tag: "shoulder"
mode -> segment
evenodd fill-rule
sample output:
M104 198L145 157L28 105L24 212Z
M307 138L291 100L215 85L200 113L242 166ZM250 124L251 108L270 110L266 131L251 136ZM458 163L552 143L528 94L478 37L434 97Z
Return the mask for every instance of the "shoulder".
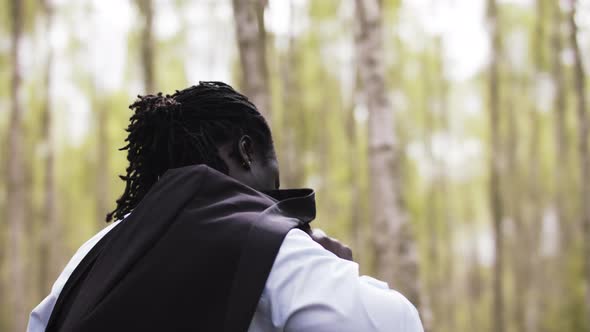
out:
M30 315L27 331L31 332L44 331L52 311L59 296L68 279L78 265L95 245L101 239L119 223L119 220L109 225L96 234L79 247L57 279L54 283L50 293L45 299L34 308Z
M119 221L115 221L103 229L93 236L78 248L76 252L72 257L54 284L52 288L52 293L60 293L67 280L77 266L94 246L109 232L117 225L121 222Z
M278 330L303 331L307 330L322 331L372 331L393 330L413 332L423 330L416 309L402 294L389 288L387 284L371 278L359 276L358 263L341 259L315 242L303 231L295 229L288 233L281 246L269 276L258 308L261 315L268 317L268 323Z

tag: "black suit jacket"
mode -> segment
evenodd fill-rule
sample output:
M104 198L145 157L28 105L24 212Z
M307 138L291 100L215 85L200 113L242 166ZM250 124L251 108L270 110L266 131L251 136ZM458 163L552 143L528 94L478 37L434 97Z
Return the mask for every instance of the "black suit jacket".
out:
M167 171L127 218L116 226L88 253L69 278L57 301L45 331L247 331L276 255L287 232L295 227L306 228L315 216L314 192L309 189L281 190L262 193L204 165L197 165Z

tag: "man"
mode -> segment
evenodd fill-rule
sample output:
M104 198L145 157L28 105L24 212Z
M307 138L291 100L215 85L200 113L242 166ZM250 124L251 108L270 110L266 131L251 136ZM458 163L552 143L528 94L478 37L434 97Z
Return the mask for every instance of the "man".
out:
M408 300L382 282L359 274L350 249L320 232L312 232L309 225L315 216L314 192L308 189L279 190L279 172L269 127L252 102L222 82L202 82L197 85L167 96L160 94L140 97L130 108L134 110L128 129L127 147L129 166L123 179L126 186L115 210L106 217L118 219L85 243L73 257L55 283L51 292L31 313L28 331L320 331L423 331L417 311Z

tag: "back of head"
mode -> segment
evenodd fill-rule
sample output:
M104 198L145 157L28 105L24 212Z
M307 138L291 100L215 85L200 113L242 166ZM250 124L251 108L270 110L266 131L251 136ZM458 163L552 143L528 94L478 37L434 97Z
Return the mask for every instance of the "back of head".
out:
M124 192L118 200L116 209L107 215L107 220L122 218L134 208L163 173L168 169L199 164L204 164L226 174L228 173L228 166L220 156L218 146L231 142L243 135L249 135L257 145L264 147L265 151L272 151L272 139L269 127L263 117L249 100L230 86L221 82L201 82L197 85L168 95L161 94L140 96L130 107L133 111L128 128L127 145L120 150L126 150L129 163L124 176L120 176L126 183Z

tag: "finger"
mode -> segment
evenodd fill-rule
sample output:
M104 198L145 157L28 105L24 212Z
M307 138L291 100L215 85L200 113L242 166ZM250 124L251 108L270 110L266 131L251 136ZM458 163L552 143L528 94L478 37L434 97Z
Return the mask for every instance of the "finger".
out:
M314 228L312 232L314 236L317 236L319 238L326 238L328 237L326 233L322 230L318 228Z

